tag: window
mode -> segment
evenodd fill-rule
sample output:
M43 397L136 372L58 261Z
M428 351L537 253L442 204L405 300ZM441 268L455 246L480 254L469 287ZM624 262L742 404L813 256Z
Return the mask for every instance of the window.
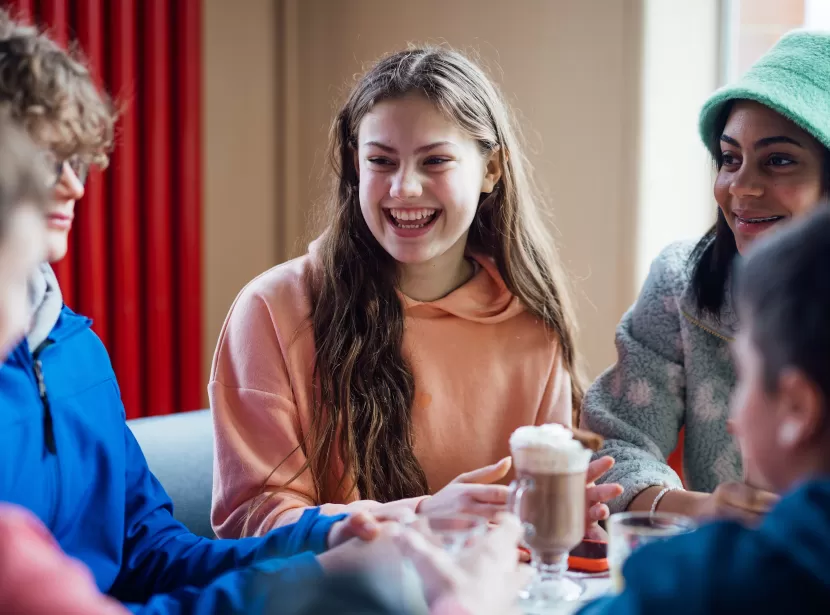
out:
M726 0L725 5L724 75L727 82L736 79L766 52L787 32L796 28L825 29L830 31L830 0Z
M698 115L703 102L719 84L721 64L719 3L713 0L703 1L670 2L663 0L648 0L644 5L639 160L635 285L638 290L647 276L652 261L668 245L677 241L698 239L714 221L715 206L712 196L712 162L698 135Z

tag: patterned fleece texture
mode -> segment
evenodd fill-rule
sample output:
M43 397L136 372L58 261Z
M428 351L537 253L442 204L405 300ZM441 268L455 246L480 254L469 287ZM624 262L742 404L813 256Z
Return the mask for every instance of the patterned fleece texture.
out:
M616 465L599 482L620 482L625 492L610 504L613 513L625 510L637 494L651 486L683 486L679 477L665 461L677 445L679 431L685 424L684 476L688 490L712 492L719 483L742 478L742 468L738 448L726 430L729 397L736 381L729 348L737 322L729 292L719 319L698 313L690 284L691 270L687 263L695 243L684 242L671 245L655 260L637 302L623 317L616 334L618 361L591 386L586 395L582 415L582 426L605 436L605 444L596 456L609 455L616 459Z

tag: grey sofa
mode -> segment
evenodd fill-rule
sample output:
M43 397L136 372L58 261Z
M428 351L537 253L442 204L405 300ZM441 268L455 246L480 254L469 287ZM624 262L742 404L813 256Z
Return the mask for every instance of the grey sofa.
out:
M210 522L213 467L213 426L209 409L184 413L131 420L128 424L140 445L150 468L169 494L174 504L174 516L194 533L203 537L215 538Z

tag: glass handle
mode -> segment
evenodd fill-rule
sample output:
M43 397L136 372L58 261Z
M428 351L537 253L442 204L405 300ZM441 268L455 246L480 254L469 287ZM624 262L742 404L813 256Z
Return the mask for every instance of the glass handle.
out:
M524 478L514 481L511 485L508 500L508 511L518 517L523 527L523 532L522 547L530 549L528 542L535 534L535 527L532 522L532 517L528 519L523 506L523 499L535 486L535 481L530 478Z
M507 511L520 517L522 499L527 491L533 488L535 482L531 479L523 478L511 482L510 489L508 496L507 507Z

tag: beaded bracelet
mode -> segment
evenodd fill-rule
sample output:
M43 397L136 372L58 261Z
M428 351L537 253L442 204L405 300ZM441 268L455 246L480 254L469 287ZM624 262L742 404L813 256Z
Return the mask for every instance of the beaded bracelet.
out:
M675 487L665 487L658 493L653 502L651 507L650 514L653 515L657 512L657 508L660 502L667 493L680 490L679 488Z

